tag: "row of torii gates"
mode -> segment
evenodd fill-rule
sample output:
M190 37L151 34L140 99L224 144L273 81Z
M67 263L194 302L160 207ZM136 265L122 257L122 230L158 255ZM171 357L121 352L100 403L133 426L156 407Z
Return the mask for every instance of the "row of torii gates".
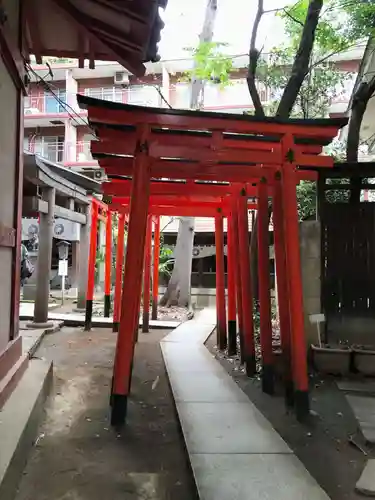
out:
M247 375L252 376L256 371L253 314L253 298L250 265L248 209L256 209L258 213L258 255L260 326L263 390L271 395L274 391L274 357L272 349L272 337L269 256L269 202L272 198L274 240L282 355L283 359L286 402L294 407L298 419L303 420L309 413L307 350L305 339L296 186L303 179L316 180L316 168L333 167L333 158L321 154L324 145L328 145L346 123L345 119L285 120L237 115L140 107L93 99L78 95L80 108L87 109L90 126L96 131L98 141L91 142L91 151L111 181L105 185L105 194L112 197L111 210L119 213L119 235L124 233L125 216L128 222L128 236L124 271L122 267L124 247L123 238L118 240L114 310L114 329L118 331L111 397L111 425L120 425L125 422L130 391L134 349L138 334L143 268L144 272L144 326L146 330L149 314L151 267L152 226L154 222L154 253L153 301L154 315L157 301L157 279L160 230L159 219L160 215L214 217L216 245L217 341L220 349L228 348L229 354L235 355L237 326L240 334L240 348ZM93 282L95 254L90 255L87 299L88 323L92 314ZM224 218L228 219L228 299L226 305L224 263ZM93 221L107 207L96 202L93 209ZM106 277L106 311L109 306L109 281ZM92 237L96 242L96 223L92 223Z

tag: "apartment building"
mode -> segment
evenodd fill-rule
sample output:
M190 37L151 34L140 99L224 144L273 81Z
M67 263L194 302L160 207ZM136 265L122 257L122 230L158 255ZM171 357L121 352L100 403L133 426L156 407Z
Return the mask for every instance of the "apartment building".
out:
M53 64L49 66L34 66L35 73L25 103L24 124L25 128L24 143L25 149L38 154L53 162L57 162L99 180L103 178L103 173L90 153L90 142L94 137L87 124L87 113L78 108L76 97L78 93L101 99L138 105L158 107L188 108L190 103L190 87L183 77L184 73L193 67L193 61L190 59L165 61L148 64L146 75L140 80L126 72L118 63L98 62L94 71L87 68L78 68L76 62ZM204 93L204 110L239 113L253 110L246 80L246 68L248 60L246 55L233 58L234 70L231 85L221 90L218 85L206 85ZM192 280L193 286L209 288L214 287L215 264L214 227L212 219L196 218L196 230L193 257L193 271ZM348 86L331 105L331 116L339 116L346 112L355 78L362 57L363 49L359 48L336 57L335 62L342 71L353 73L353 82L348 82ZM164 242L168 245L174 246L179 220L165 221ZM269 97L266 87L259 86L260 97L265 104ZM251 232L251 217L249 217L249 236Z
M146 76L141 79L132 76L117 63L97 62L95 70L87 68L78 68L76 62L52 64L48 66L34 66L35 73L32 77L28 96L25 100L24 127L25 127L24 148L50 160L100 178L101 173L90 153L90 141L95 138L87 125L87 113L78 108L76 98L77 93L112 101L147 106L167 106L167 102L174 108L188 108L190 99L189 84L183 80L183 73L192 68L193 62L189 59L148 63ZM232 84L223 90L216 85L206 85L204 93L204 110L241 113L245 111L251 111L252 107L246 81L247 56L233 57L234 66L236 70L232 75ZM355 49L336 58L336 64L341 70L357 74L363 50ZM345 112L350 98L352 87L350 81L346 92L342 93L332 105L332 115L336 116ZM260 86L259 90L262 101L266 103L269 96L266 88Z

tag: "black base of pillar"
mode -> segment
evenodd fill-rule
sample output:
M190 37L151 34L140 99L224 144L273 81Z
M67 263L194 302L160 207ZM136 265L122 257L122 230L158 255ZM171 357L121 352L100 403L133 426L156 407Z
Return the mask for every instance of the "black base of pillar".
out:
M236 326L236 321L234 320L228 320L228 354L229 356L236 355L237 351Z
M86 303L85 319L84 330L86 331L90 331L92 327L92 322L93 304L93 300L87 300Z
M149 331L149 312L145 312L144 314L143 312L142 323L142 333L148 333Z
M119 330L119 322L114 322L113 325L113 332L116 332L116 334Z
M274 394L274 384L275 374L273 365L267 365L263 364L262 369L262 391L267 394L272 395Z
M286 380L284 382L284 386L285 392L284 394L286 407L291 409L294 405L294 385L292 380Z
M157 301L153 301L152 304L152 320L157 320L158 312L158 306Z
M110 317L111 302L111 298L110 295L105 295L104 298L104 317Z
M123 395L113 394L112 397L111 423L112 426L117 427L124 425L126 420L127 408L127 401L128 395Z
M217 325L217 346L219 350L225 350L227 347L227 341L226 334L225 330L219 322Z
M294 404L297 420L301 422L305 422L309 418L310 414L309 395L308 391L302 391L296 390L294 393Z
M238 333L240 344L240 362L241 364L245 364L245 360L244 343L244 337L242 332L241 329Z
M246 374L248 377L252 377L256 375L256 361L255 354L251 356L246 356L245 360L245 364Z
M109 403L110 403L110 407L114 406L113 405L113 392L114 380L114 376L112 376L111 387Z

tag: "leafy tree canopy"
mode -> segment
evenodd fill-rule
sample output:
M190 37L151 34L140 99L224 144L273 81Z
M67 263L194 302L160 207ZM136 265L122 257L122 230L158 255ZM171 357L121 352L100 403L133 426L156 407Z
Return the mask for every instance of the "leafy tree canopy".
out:
M190 70L185 73L185 76L189 81L193 79L199 79L206 83L211 82L218 84L223 88L230 84L230 75L234 70L232 58L225 54L222 49L228 46L228 44L219 42L210 42L200 42L196 48L189 47L184 50L189 52L194 62L194 69Z
M320 16L315 36L314 52L319 51L324 53L345 51L362 40L366 40L375 34L375 0L325 0ZM290 36L292 47L297 48L300 39L309 3L309 0L300 0L280 10L278 14L285 22L285 32Z

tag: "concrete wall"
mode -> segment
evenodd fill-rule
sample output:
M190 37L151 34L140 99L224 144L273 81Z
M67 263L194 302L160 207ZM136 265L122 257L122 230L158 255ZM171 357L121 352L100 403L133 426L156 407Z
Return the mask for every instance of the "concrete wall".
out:
M5 65L0 57L0 91L1 127L0 142L1 164L0 207L0 223L9 228L14 228L17 223L15 219L14 207L16 191L16 166L20 145L17 127L17 118L20 112L18 100L18 93ZM16 255L12 248L0 247L0 353L8 344L10 332L13 326L11 299L12 295L12 263ZM18 10L19 2L10 0L3 3L14 40L17 40L18 28Z
M321 246L320 221L305 221L300 224L300 237L301 263L303 287L304 312L305 318L305 326L306 338L308 345L317 342L317 326L309 321L309 315L321 313L321 302L320 298L321 288L321 283L320 279L321 271Z

